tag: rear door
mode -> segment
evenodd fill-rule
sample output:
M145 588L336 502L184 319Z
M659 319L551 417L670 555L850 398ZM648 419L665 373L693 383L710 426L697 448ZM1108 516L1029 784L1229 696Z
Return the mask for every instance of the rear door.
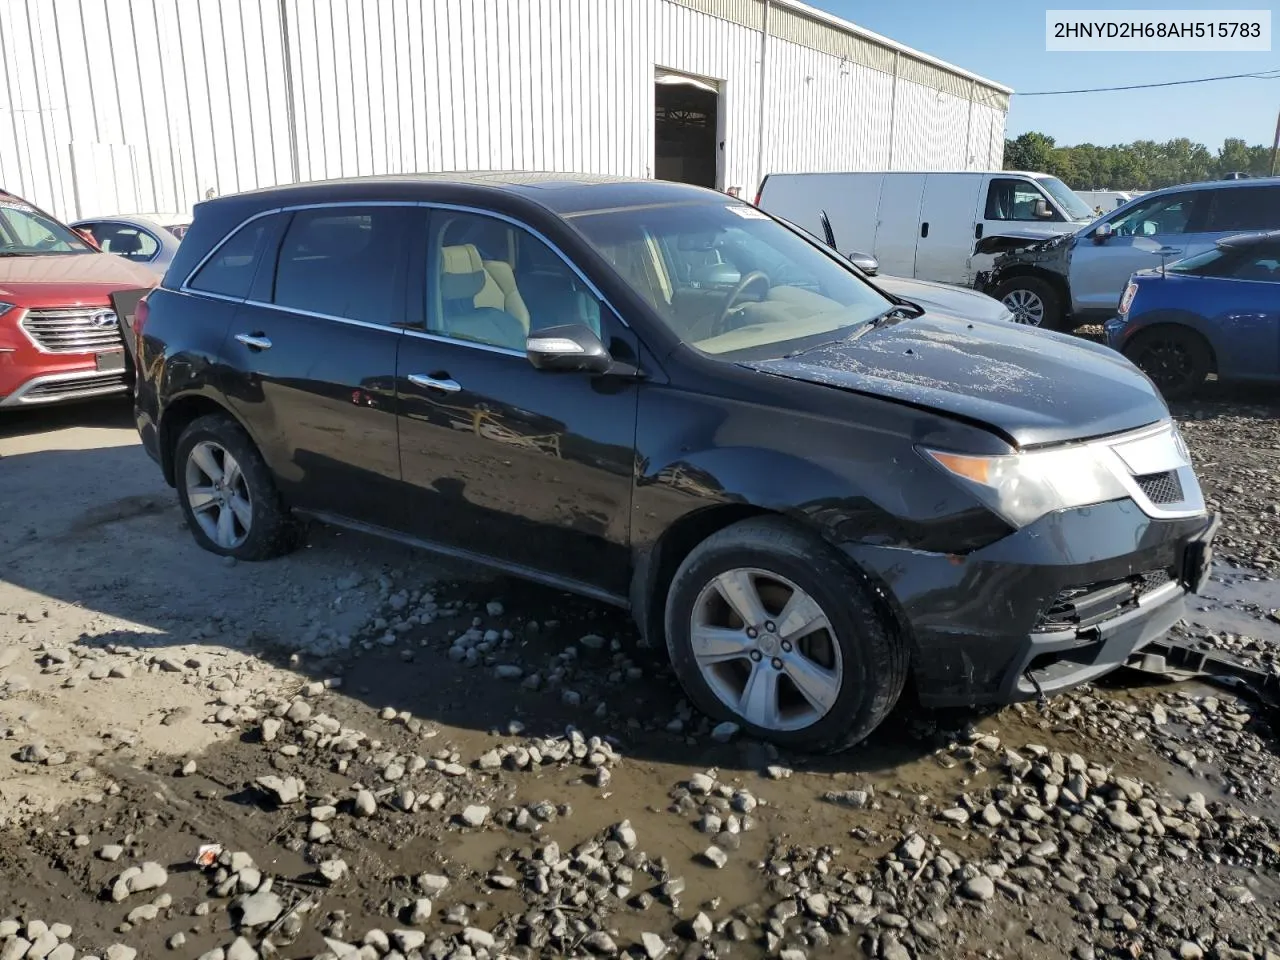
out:
M916 276L916 250L921 231L920 215L926 179L923 173L893 173L884 175L879 199L873 255L878 259L880 273L911 278Z
M1203 275L1222 278L1214 283L1212 296L1205 298L1211 320L1210 330L1217 355L1219 373L1225 378L1273 380L1280 376L1280 242L1252 245L1237 253L1231 253L1210 265Z
M916 277L926 280L967 285L972 281L972 257L978 223L976 218L978 198L984 178L984 174L927 174L920 215L920 234L916 247Z
M1210 190L1187 190L1164 194L1135 203L1123 212L1096 222L1111 224L1112 234L1105 238L1093 238L1092 229L1079 237L1071 254L1068 278L1074 312L1114 312L1130 276L1136 271L1161 266L1161 250L1167 263L1203 252L1213 245L1213 237L1204 231Z
M305 209L279 215L279 240L255 278L253 294L238 309L222 352L228 371L226 391L232 406L249 427L288 502L303 510L396 528L403 517L394 386L396 355L403 328L408 224L413 208L354 204Z
M638 383L624 378L538 371L524 353L527 333L563 323L583 322L595 330L616 360L638 362L638 340L597 297L563 256L531 231L504 218L475 211L436 210L416 229L411 301L419 320L404 336L396 377L402 463L409 499L406 527L414 536L461 556L478 556L543 580L571 581L614 598L627 595L630 566L629 541Z

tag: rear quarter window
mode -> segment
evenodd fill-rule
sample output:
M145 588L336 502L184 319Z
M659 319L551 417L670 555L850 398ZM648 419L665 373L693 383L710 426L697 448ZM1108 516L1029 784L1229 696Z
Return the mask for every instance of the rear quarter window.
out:
M218 247L213 254L195 273L187 285L191 290L238 298L248 297L272 227L273 218L263 217L242 226Z
M1214 232L1243 232L1274 229L1280 225L1280 186L1225 187L1211 192L1207 230Z

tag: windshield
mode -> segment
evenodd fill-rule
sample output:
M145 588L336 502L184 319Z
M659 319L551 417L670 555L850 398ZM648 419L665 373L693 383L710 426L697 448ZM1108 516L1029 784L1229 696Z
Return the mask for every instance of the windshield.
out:
M1079 221L1090 221L1095 219L1095 212L1080 197L1060 180L1053 177L1037 178L1037 183L1053 198L1072 220Z
M7 198L0 200L0 256L22 256L94 252L92 248L70 229L40 213L25 203Z
M780 354L796 341L818 337L830 340L895 306L854 272L749 204L731 202L669 205L573 215L571 222L683 341L708 355L777 347Z

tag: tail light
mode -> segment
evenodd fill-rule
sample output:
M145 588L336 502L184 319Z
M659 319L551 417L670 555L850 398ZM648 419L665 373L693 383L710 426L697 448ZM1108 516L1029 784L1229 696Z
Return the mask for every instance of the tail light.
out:
M1139 288L1137 283L1131 281L1126 288L1121 298L1119 305L1118 312L1120 316L1126 316L1128 313Z
M138 303L134 314L133 333L135 343L134 356L140 356L143 331L149 315L149 304L145 295Z

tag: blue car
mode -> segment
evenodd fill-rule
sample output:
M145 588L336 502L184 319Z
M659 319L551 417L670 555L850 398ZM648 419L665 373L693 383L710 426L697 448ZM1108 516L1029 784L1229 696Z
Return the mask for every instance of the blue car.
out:
M1167 400L1186 399L1214 372L1221 381L1280 381L1280 230L1224 238L1211 250L1163 267L1134 273L1120 301L1118 316L1105 324L1106 342L1131 360L1153 380Z

